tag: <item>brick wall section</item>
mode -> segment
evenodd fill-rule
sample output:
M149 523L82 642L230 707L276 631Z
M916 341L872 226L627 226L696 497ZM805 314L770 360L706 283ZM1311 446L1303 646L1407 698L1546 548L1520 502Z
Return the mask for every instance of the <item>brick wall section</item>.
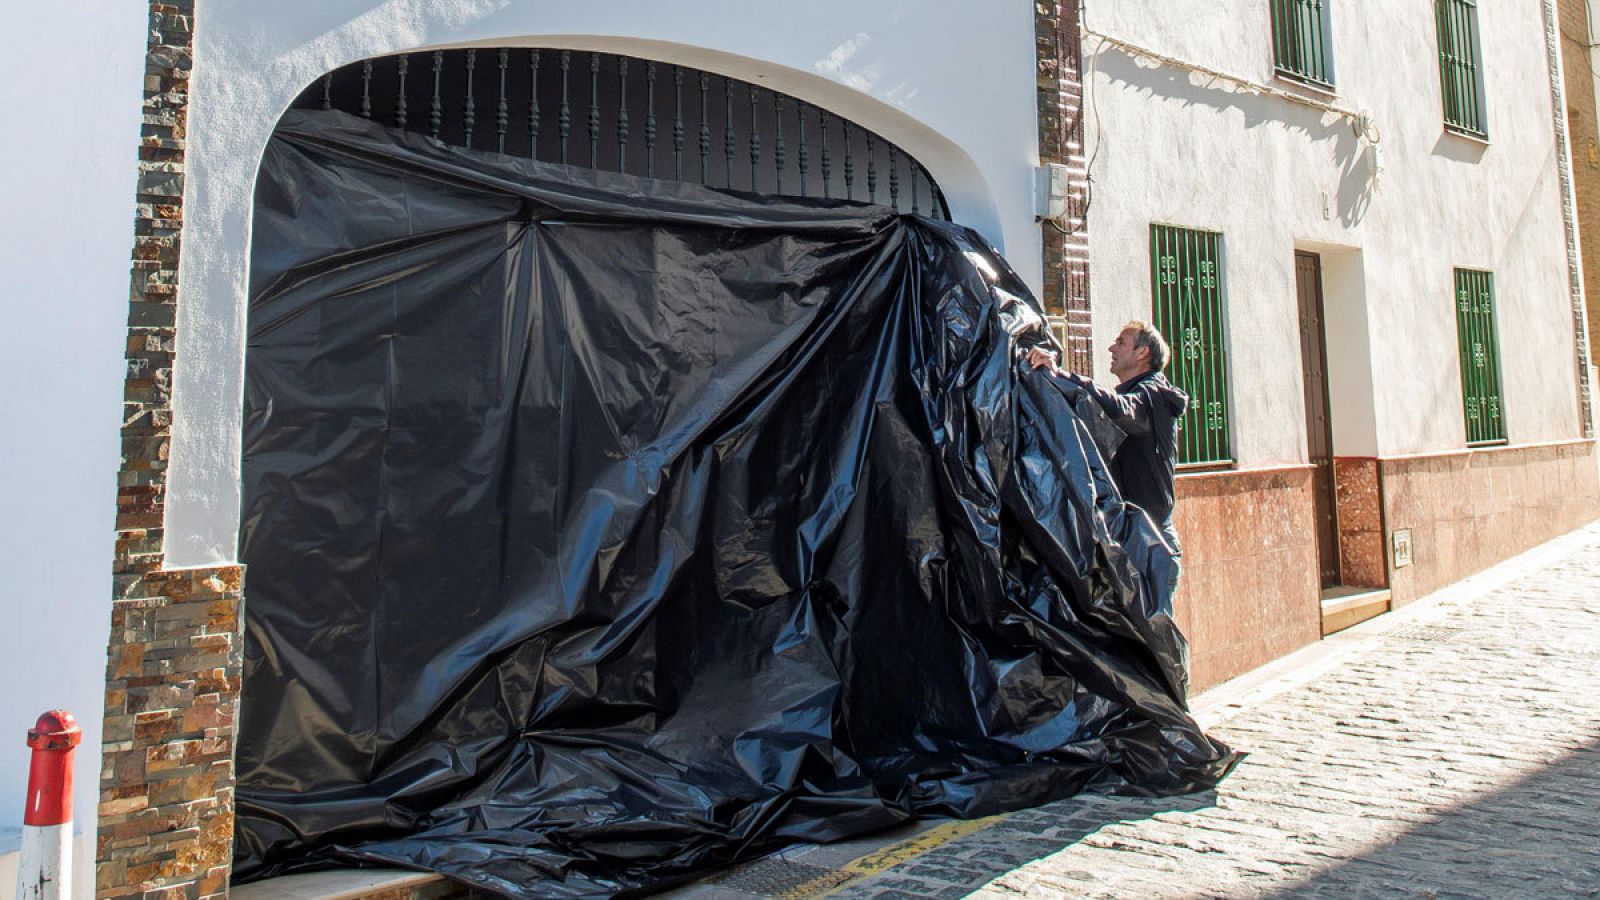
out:
M1564 215L1577 220L1576 235L1569 220L1567 238L1579 381L1579 410L1582 433L1587 438L1595 434L1588 364L1600 364L1591 338L1600 328L1600 313L1592 299L1585 310L1584 296L1595 298L1600 287L1600 129L1596 122L1596 99L1590 65L1589 37L1590 25L1585 0L1557 0L1554 10L1548 2L1543 6L1548 30L1558 30L1562 72L1555 71L1556 49L1550 48L1557 149L1570 148L1571 154L1558 153L1558 169L1563 192ZM1547 39L1554 43L1556 37L1547 33Z
M241 671L241 566L179 571L163 571L162 533L166 468L172 421L170 390L174 356L188 83L191 60L194 0L151 0L141 139L120 471L118 485L111 638L109 644L97 842L96 893L98 897L206 898L226 896L232 847L235 714Z
M1077 2L1073 0L1035 0L1040 162L1066 164L1072 174L1066 234L1048 222L1041 223L1044 271L1044 304L1047 312L1057 319L1057 338L1065 345L1067 366L1078 372L1093 372L1093 340L1090 315L1089 262L1086 222L1089 202L1088 170L1084 151L1082 61Z

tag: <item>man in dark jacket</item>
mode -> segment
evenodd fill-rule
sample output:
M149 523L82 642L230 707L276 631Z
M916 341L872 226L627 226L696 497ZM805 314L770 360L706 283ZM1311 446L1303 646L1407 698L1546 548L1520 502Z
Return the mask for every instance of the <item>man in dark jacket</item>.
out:
M1172 520L1178 422L1187 406L1189 396L1169 382L1162 373L1171 355L1165 340L1152 325L1135 320L1124 327L1110 347L1111 372L1120 381L1113 393L1084 377L1058 369L1054 352L1043 348L1030 349L1027 359L1035 368L1046 367L1088 391L1115 424L1128 436L1111 461L1112 477L1125 499L1145 509L1177 557L1182 551Z

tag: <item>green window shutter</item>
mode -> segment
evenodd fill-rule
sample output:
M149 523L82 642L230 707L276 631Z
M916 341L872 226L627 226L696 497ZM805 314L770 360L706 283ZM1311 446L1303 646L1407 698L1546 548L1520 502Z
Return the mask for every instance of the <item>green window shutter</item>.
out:
M1481 55L1477 0L1435 0L1444 120L1447 128L1478 137L1487 136L1484 112Z
M1231 462L1226 350L1224 329L1223 236L1219 233L1160 225L1151 225L1153 320L1170 345L1172 357L1166 371L1168 378L1190 395L1190 404L1180 423L1178 464L1214 464Z
M1493 277L1490 272L1456 269L1455 274L1455 299L1467 440L1469 444L1501 442L1506 439L1494 304Z
M1279 74L1325 87L1332 87L1333 74L1328 7L1333 0L1269 0L1273 29L1275 68Z

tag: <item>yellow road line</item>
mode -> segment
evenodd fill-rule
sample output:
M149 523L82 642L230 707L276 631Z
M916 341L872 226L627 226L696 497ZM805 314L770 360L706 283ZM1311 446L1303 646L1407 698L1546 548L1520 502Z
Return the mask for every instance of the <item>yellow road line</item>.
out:
M978 832L998 823L1006 817L1002 814L971 820L958 820L946 822L903 840L875 850L855 859L824 876L820 876L778 895L785 900L802 900L830 895L848 885L913 860L959 838Z

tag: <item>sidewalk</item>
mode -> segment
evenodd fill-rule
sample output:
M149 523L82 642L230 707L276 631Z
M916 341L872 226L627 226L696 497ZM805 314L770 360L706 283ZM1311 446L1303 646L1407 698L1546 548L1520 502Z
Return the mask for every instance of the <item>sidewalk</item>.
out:
M1250 756L1216 792L1158 800L1085 796L989 820L928 824L910 833L837 846L799 848L672 893L679 897L819 896L892 898L979 897L1600 897L1600 525L1592 525L1387 616L1380 617L1196 699L1197 713L1210 730Z

